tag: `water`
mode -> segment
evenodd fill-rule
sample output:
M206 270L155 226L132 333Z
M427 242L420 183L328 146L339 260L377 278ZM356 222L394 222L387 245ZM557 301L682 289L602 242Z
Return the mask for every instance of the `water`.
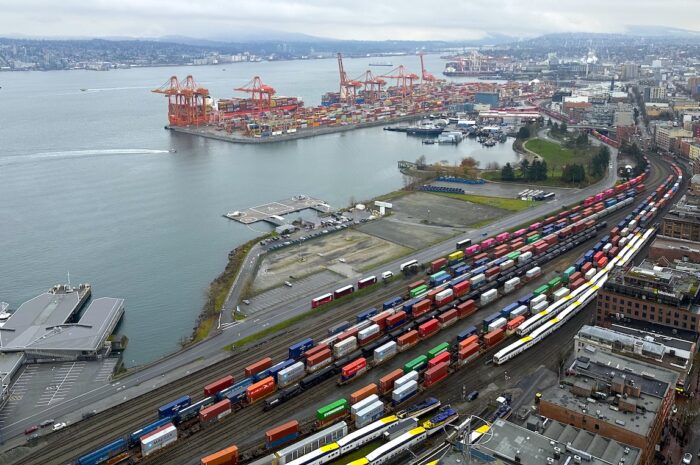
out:
M177 348L179 339L190 334L209 282L224 268L228 250L268 229L261 223L250 228L223 218L221 214L302 193L326 200L333 206L346 206L350 198L365 199L402 187L403 180L396 167L397 160L414 160L424 153L429 161L458 162L463 156L474 156L484 164L494 160L502 163L515 159L509 143L485 149L471 139L458 146L422 146L419 139L374 128L270 145L244 146L172 133L163 129L166 119L166 98L149 92L174 74L181 78L190 73L216 97L233 96L233 90L257 74L282 94L301 96L308 105L319 103L321 94L336 87L337 71L335 60L237 64L206 67L150 68L101 72L75 71L0 74L0 294L14 308L54 284L66 281L69 272L72 283L91 282L94 295L126 298L126 316L119 330L131 338L125 357L128 366L149 361ZM370 60L345 60L349 76L360 75ZM426 66L436 74L444 67L436 56L429 56ZM419 68L417 57L402 59L412 69Z

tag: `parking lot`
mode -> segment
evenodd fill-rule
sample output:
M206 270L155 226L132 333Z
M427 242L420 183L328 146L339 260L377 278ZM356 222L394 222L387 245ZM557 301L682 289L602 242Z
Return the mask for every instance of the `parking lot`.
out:
M330 270L324 270L302 279L293 281L292 288L285 285L275 287L259 294L249 299L250 304L243 304L240 308L241 312L253 318L258 311L282 304L287 301L297 299L309 294L316 290L320 286L325 286L332 290L334 283L343 277Z
M570 192L571 188L543 187L539 187L535 185L505 182L488 182L484 184L475 185L437 181L430 184L443 187L456 187L464 190L465 194L494 197L513 198L517 198L519 193L525 190L541 190L545 192L553 192L556 198L560 197L565 193Z
M282 285L286 280L296 287L296 281L324 270L332 270L338 279L359 276L362 270L393 257L399 257L411 251L409 249L374 236L368 235L354 229L344 229L335 233L322 234L313 240L279 250L265 255L259 267L253 286L254 291L258 292Z
M117 361L114 357L99 361L84 361L43 364L32 364L25 367L12 385L9 400L0 412L0 426L4 426L22 418L36 414L67 399L73 398L109 382Z
M471 225L501 217L510 212L486 205L480 205L423 192L415 192L394 200L390 216L361 225L358 229L371 235L414 250L420 249L468 230Z

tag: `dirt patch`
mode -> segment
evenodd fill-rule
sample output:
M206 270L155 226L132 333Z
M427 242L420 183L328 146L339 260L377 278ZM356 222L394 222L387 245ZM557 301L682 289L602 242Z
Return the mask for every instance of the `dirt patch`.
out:
M358 229L362 231L411 249L421 249L440 241L464 232L472 225L482 224L486 221L497 219L510 212L486 205L481 205L422 192L416 192L402 197L393 201L393 209L391 215L382 219L364 224Z
M280 285L285 281L297 279L328 269L342 276L351 277L360 275L362 270L409 253L409 249L374 236L352 229L348 229L344 231L319 237L296 246L286 248L265 256L261 264L253 286L254 293ZM338 261L343 258L344 262Z

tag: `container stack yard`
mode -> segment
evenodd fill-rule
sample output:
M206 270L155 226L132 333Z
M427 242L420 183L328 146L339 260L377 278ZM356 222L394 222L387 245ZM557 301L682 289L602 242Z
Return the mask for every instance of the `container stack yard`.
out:
M379 77L368 70L355 79L348 78L343 65L342 56L338 53L339 89L322 95L322 105L307 107L299 97L279 97L274 87L265 84L258 75L245 85L234 90L251 94L246 98L236 97L215 99L210 96L208 90L197 85L191 75L181 82L174 76L154 92L163 94L169 99L168 112L169 124L167 129L236 142L265 142L306 137L356 128L418 119L435 114L474 111L474 105L479 103L477 94L497 94L501 102L516 105L539 99L550 97L554 89L552 85L540 82L499 84L482 82L456 83L439 80L423 68L421 55L421 75L410 73L402 64Z

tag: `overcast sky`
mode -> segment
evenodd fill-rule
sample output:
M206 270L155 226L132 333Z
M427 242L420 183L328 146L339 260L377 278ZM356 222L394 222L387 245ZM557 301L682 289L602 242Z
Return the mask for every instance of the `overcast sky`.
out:
M627 25L660 26L699 30L700 0L459 0L443 1L419 0L114 0L0 0L0 35L59 36L110 36L155 37L167 35L179 35L202 38L238 37L242 31L271 30L342 39L379 40L390 39L409 40L478 39L489 33L501 33L521 37L528 37L550 32L624 32Z

